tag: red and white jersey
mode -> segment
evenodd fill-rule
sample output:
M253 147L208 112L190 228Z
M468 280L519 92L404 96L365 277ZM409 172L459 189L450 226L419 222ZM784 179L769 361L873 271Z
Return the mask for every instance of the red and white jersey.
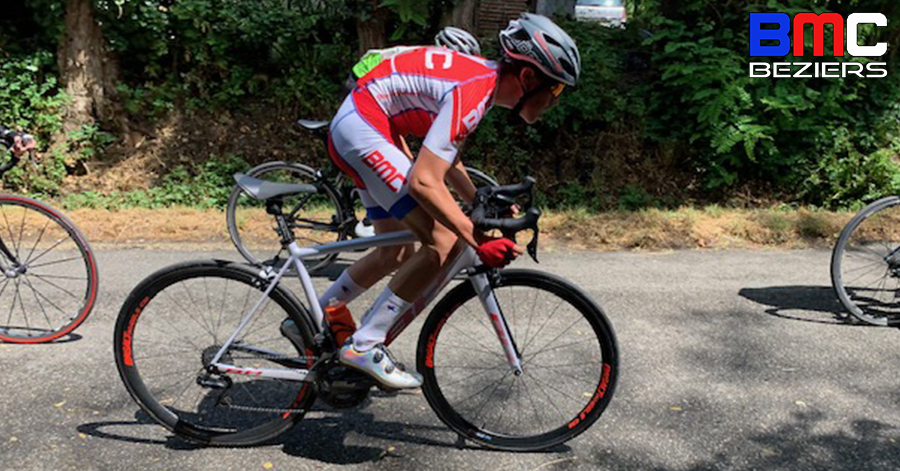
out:
M354 95L358 111L363 118L373 123L386 119L390 122L391 134L424 137L424 144L429 150L450 163L454 162L460 144L476 127L493 102L493 94L498 77L497 64L482 58L463 54L440 47L416 47L383 61L358 81L359 91L369 91L362 96Z

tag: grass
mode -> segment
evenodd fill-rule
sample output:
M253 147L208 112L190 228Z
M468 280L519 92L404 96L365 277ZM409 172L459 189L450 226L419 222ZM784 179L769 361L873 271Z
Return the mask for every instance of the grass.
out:
M833 212L805 209L731 209L712 206L701 208L684 208L669 211L656 209L594 213L584 209L545 212L542 221L542 242L546 241L549 245L598 250L646 250L760 248L798 248L830 246L853 214L849 212ZM65 210L92 243L101 244L141 246L174 243L190 243L226 247L230 246L223 210L175 207L162 209L128 208L116 209L78 208ZM267 239L272 229L268 216L259 210L251 220L238 220L240 224L261 239Z

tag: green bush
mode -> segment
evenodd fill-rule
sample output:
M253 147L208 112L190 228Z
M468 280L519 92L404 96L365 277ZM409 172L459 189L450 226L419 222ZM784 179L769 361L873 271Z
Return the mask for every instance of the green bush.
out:
M900 57L900 1L867 0L864 10L884 12L889 17L888 28L864 27L862 42L890 41L888 79L749 79L749 13L759 11L832 11L845 15L862 9L860 0L644 0L630 3L629 27L620 30L577 21L562 23L579 45L583 61L583 77L536 126L526 126L499 108L488 114L467 144L465 160L509 183L534 174L541 185L540 202L552 206L580 205L592 209L631 209L729 201L746 194L832 208L847 207L900 190L900 77L896 67ZM119 57L123 77L118 90L125 109L138 121L201 108L213 112L246 108L252 102L281 115L293 113L326 119L337 109L341 85L357 54L356 19L368 16L369 2L298 0L94 0L102 30ZM62 31L63 3L53 0L19 0L11 15L0 20L0 122L27 127L47 138L60 128L60 111L64 98L56 84L53 51ZM215 177L204 177L207 164L215 175L230 159L214 159L178 168L161 178L159 189L115 197L124 204L179 204L210 205L221 200ZM97 158L110 140L97 128L77 132L66 155L52 155L41 173L17 169L8 182L51 193L65 175L77 171L78 160ZM388 33L399 43L428 43L451 0L382 2L389 11ZM488 57L498 57L494 33L481 40ZM858 60L828 57L804 57L808 62ZM805 35L810 55L813 34Z
M137 207L148 208L158 208L178 206L185 206L201 208L224 208L234 185L233 174L247 169L247 162L237 155L229 155L224 157L212 157L203 163L190 166L180 165L162 177L154 187L144 190L137 190L105 194L91 191L68 194L62 200L62 205L66 208L86 207L91 208L116 209Z
M126 107L133 115L145 112L161 115L180 102L188 108L242 108L247 101L268 98L280 104L288 100L308 114L335 103L351 57L353 38L344 33L351 23L350 10L344 2L261 0L252 1L238 0L148 0L136 1L96 0L97 13L110 44L119 53L122 69Z

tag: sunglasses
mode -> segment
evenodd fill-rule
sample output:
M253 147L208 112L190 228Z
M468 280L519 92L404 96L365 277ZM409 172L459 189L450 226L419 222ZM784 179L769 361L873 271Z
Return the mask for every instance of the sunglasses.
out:
M563 83L556 83L550 87L550 90L554 98L558 98L561 94L565 88L565 84Z

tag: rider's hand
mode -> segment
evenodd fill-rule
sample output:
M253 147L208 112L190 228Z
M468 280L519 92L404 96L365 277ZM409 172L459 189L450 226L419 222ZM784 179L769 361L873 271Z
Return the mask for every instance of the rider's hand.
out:
M492 268L501 268L507 265L516 258L524 253L524 248L515 244L514 242L506 238L485 238L476 250L478 256L482 262Z
M17 158L21 156L30 151L33 151L36 147L36 140L31 136L26 134L19 136L18 135L14 137L14 143L11 149L13 153Z

